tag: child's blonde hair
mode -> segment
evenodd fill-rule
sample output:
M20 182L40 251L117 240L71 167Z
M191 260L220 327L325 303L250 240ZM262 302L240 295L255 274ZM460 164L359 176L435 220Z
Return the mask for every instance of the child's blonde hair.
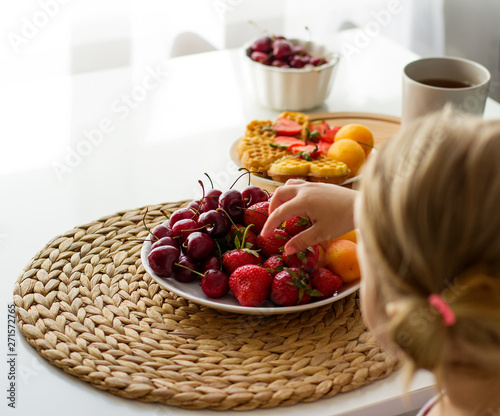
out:
M389 301L397 312L391 317L387 316L390 341L395 342L411 360L415 368L429 369L439 375L447 366L459 362L481 366L487 364L473 354L463 354L462 344L500 347L500 121L486 121L455 113L448 108L443 112L432 115L411 125L379 150L365 168L360 199L357 209L361 219L362 236L377 284L380 308ZM446 327L438 310L428 302L430 294L440 294L456 315L456 324ZM446 345L456 345L457 354L442 355Z

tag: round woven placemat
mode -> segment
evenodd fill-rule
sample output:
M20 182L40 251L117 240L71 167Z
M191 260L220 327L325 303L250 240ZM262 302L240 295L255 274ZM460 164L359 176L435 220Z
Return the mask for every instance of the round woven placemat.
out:
M310 402L352 390L389 375L398 365L396 360L381 350L363 324L358 307L357 293L330 305L294 314L266 316L232 314L197 305L162 288L146 273L140 259L142 241L148 234L142 218L152 227L164 221L164 217L185 204L180 202L152 206L121 212L75 228L53 239L37 254L18 279L14 291L19 329L32 346L49 362L95 387L122 397L150 402L159 402L188 409L243 410L291 405L300 402Z

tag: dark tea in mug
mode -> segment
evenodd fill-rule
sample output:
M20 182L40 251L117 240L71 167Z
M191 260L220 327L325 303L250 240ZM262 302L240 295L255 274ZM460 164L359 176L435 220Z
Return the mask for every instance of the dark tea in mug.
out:
M430 79L426 79L417 81L423 84L435 87L444 88L467 88L472 86L474 84L468 83L470 82L452 80L448 79L438 78L434 78Z

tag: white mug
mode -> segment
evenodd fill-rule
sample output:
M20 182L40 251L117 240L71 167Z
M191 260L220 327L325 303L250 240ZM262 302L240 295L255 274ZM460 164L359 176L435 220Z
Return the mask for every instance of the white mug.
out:
M477 115L483 115L491 77L489 71L483 66L473 61L455 57L432 57L419 59L409 63L404 67L403 79L402 124L406 124L421 116L441 109L448 103L452 103L456 109L465 113Z

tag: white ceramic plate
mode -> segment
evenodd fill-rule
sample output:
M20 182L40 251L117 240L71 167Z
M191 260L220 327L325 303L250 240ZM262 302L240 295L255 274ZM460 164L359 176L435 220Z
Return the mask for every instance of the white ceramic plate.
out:
M321 113L309 114L310 120L313 121L323 120L327 122L331 125L342 126L351 123L366 125L372 132L375 140L375 146L377 147L394 136L400 129L400 118L381 114L371 113L343 112L336 112L334 113ZM284 183L251 174L250 177L252 184L260 187L272 192ZM243 167L238 155L237 148L238 142L242 139L238 139L230 146L230 156L232 160L238 167ZM361 175L356 176L347 180L340 185L356 188ZM376 148L370 153L375 154Z
M252 184L256 185L269 191L272 191L278 187L284 185L284 183L267 178L262 177L257 175L252 174L250 175ZM243 166L238 155L237 148L240 138L233 143L230 148L230 156L233 162L239 167ZM361 174L356 176L351 178L340 184L342 186L346 186L355 183L361 178ZM374 154L375 149L371 150Z
M148 256L151 250L151 242L149 238L143 243L141 254L141 259L144 266L149 275L163 288L187 299L194 303L220 310L235 313L253 315L271 315L293 313L301 312L307 310L330 304L347 296L356 291L359 287L359 282L353 282L348 284L344 284L338 292L333 297L326 299L302 305L286 307L279 307L275 305L270 301L259 307L249 307L241 306L231 292L224 296L218 299L213 299L206 296L202 291L199 280L197 279L189 283L182 283L173 278L164 279L156 275L151 269L148 262Z

